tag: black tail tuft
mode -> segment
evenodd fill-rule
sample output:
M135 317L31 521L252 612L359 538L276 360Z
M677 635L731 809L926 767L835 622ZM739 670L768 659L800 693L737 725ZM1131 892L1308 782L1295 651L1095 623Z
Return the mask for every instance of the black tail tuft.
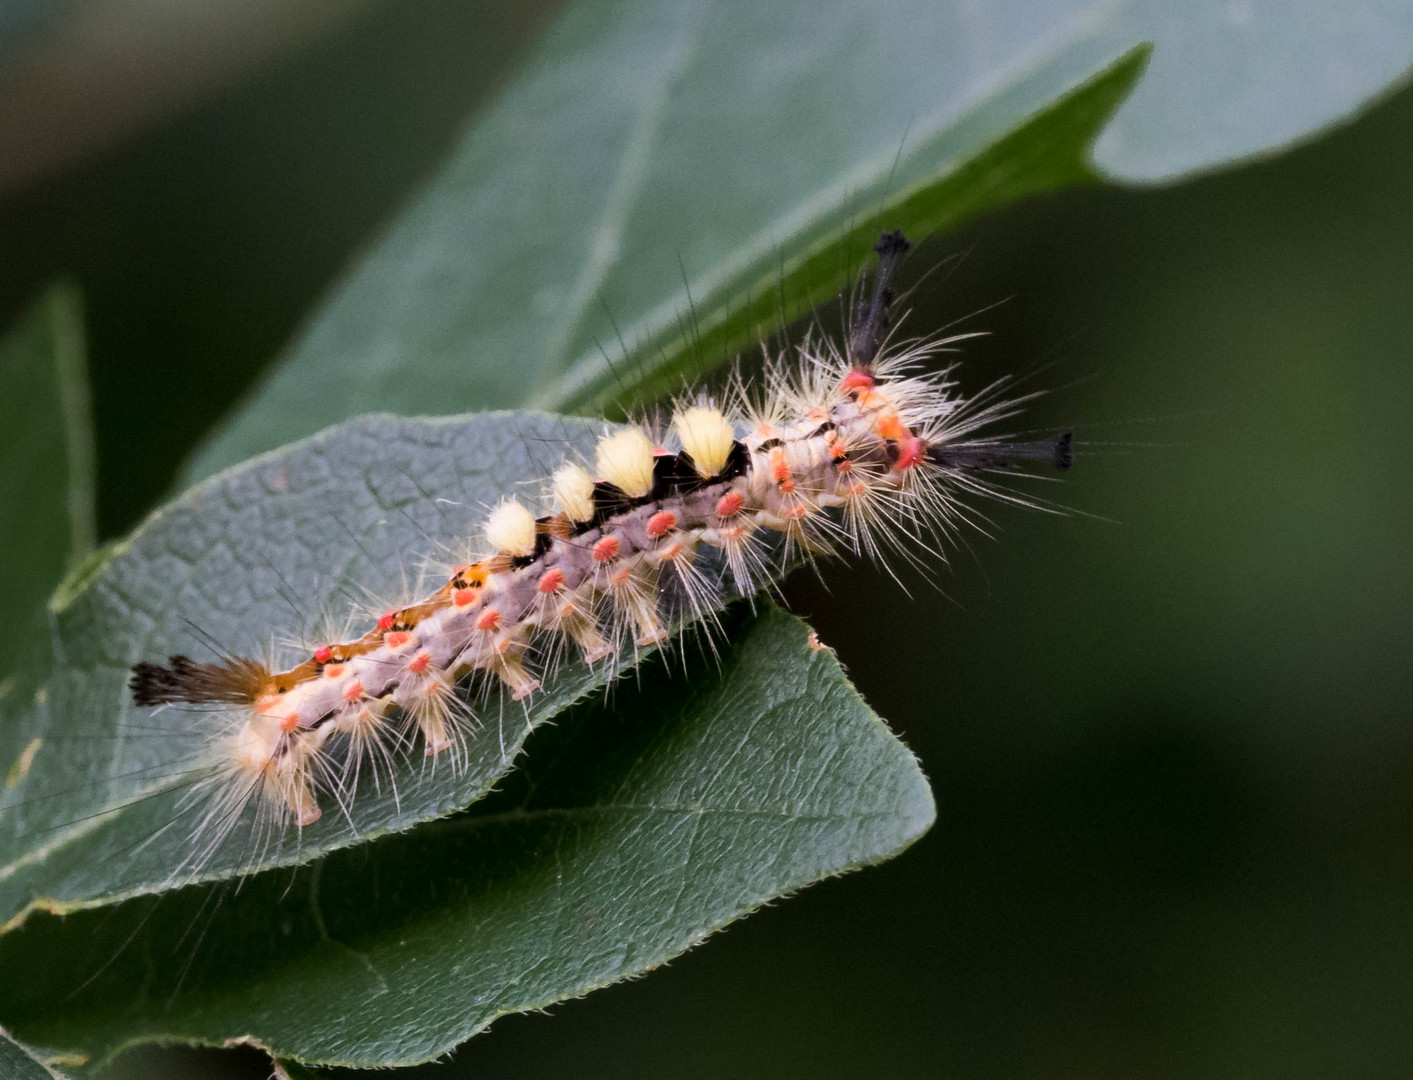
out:
M213 703L249 704L263 690L270 677L268 669L258 661L237 657L226 657L215 663L200 663L185 655L173 655L168 658L169 668L145 661L134 664L128 684L135 704L142 707L178 702L198 704Z
M983 438L953 443L945 443L927 448L927 457L935 464L945 468L983 470L1002 470L1013 469L1028 462L1045 462L1062 471L1070 468L1074 460L1072 433L1065 433L1056 440L1039 442L1009 442L1002 438Z
M183 680L179 673L181 667L194 663L186 656L171 656L168 661L173 665L171 669L149 662L140 662L133 666L129 686L135 705L145 707L183 700Z
M850 358L857 369L866 370L872 365L886 338L891 318L891 305L893 298L893 280L904 256L912 247L899 229L883 233L874 248L879 260L872 297L866 305L860 305L850 337Z
M911 245L900 230L895 229L882 234L874 249L879 256L880 262L880 273L884 272L885 266L890 273L900 258L911 250Z

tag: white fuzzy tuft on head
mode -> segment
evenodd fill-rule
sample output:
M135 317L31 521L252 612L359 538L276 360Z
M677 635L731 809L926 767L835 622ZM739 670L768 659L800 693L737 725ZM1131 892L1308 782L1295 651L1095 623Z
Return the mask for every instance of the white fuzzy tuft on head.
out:
M578 464L567 463L554 472L551 481L554 497L560 508L571 520L581 523L591 520L594 514L593 495L594 480L592 476Z
M486 539L495 550L517 557L531 556L535 548L535 519L530 510L518 501L506 500L498 505L491 511L484 528Z
M720 475L726 467L735 439L734 427L720 410L711 406L691 406L675 416L674 424L683 449L689 455L698 474L705 479Z
M600 438L596 450L596 467L601 477L618 488L631 498L642 498L651 491L653 483L653 446L644 432L636 427L630 427Z

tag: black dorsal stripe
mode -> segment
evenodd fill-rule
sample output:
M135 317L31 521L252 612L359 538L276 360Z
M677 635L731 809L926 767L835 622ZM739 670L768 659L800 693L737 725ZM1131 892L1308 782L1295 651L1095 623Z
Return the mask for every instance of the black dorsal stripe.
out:
M646 501L659 501L675 494L685 494L698 489L711 481L700 477L690 456L684 452L655 455L653 466L653 484Z
M599 527L606 521L630 510L642 502L633 499L615 485L606 481L596 481L593 488L593 516L581 531Z
M732 480L747 473L750 462L750 455L744 444L739 441L733 441L727 460L722 470L715 475L706 477L700 476L693 459L687 452L659 455L654 461L654 482L653 489L646 501L661 500L675 494L687 494L712 485Z
M721 473L712 481L729 481L745 475L748 471L750 466L750 453L743 442L733 441L726 464Z
M540 559L549 551L553 538L546 531L537 530L532 554L513 558L511 564L512 568L518 569L531 565ZM542 518L537 520L537 524L548 522L550 518Z
M654 455L652 488L641 498L632 498L615 485L606 481L596 481L593 490L594 517L575 531L580 532L599 527L611 519L644 505L683 495L745 475L750 468L750 453L741 441L733 441L726 463L719 474L709 477L700 476L690 455L685 452Z
M750 466L750 453L743 442L733 441L725 466L716 476L700 477L690 456L686 452L657 454L654 458L653 486L645 496L635 499L610 482L600 480L595 482L592 495L593 515L589 521L575 524L574 535L601 527L607 522L644 505L730 481L746 474ZM536 556L541 554L537 542Z

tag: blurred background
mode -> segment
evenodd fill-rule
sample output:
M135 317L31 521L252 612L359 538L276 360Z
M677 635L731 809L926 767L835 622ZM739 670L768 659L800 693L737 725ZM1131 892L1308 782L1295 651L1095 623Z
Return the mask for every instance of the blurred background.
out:
M1042 490L1075 511L1064 518L996 509L997 535L958 553L937 590L845 566L791 582L789 601L833 647L868 700L919 755L939 800L938 824L913 848L887 865L824 883L745 920L660 971L537 1015L504 1018L444 1063L404 1073L409 1077L1098 1076L1402 1075L1413 1056L1413 543L1413 347L1413 91L1401 89L1337 131L1280 156L1161 189L1098 187L1037 199L925 244L908 265L917 287L913 329L936 328L995 304L974 322L991 336L967 345L963 382L974 389L1016 370L1055 390L1034 409L1036 426L1071 426L1088 445L1062 486ZM437 161L466 118L529 43L548 11L427 1L410 17L385 5L333 4L327 17L273 28L184 81L142 90L145 109L78 125L60 107L73 84L55 76L49 111L0 110L0 133L16 150L0 180L0 319L8 323L55 273L72 275L86 293L98 457L100 538L120 536L165 496L186 453L257 375L342 267ZM269 1068L255 1053L141 1050L123 1059L114 1076L262 1076Z

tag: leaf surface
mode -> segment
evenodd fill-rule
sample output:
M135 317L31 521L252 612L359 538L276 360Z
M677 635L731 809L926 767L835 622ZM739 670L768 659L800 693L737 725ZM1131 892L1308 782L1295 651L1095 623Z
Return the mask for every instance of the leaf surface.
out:
M197 455L187 476L199 476L358 413L378 408L408 414L530 405L593 410L679 386L682 374L716 362L827 298L863 266L878 227L908 228L916 239L1036 191L1091 180L1090 145L1102 129L1098 170L1120 178L1164 179L1285 144L1345 115L1406 71L1413 46L1413 10L1399 0L1359 0L1352 4L1136 0L1067 0L1014 4L749 3L742 0L584 0L570 5L493 105L473 119L445 164L345 277L245 404ZM1153 70L1111 125L1104 125L1139 73L1134 47L1154 42ZM699 350L688 346L690 322L709 331Z
M595 429L586 422L535 414L501 414L433 420L364 417L214 477L150 517L129 539L105 552L52 606L51 655L31 673L38 684L12 696L0 734L0 762L29 756L23 781L0 794L0 926L35 905L62 911L166 887L190 876L193 830L209 801L187 797L201 776L221 717L205 710L135 708L126 685L132 663L180 651L210 658L214 642L230 653L290 662L348 629L351 613L362 608L358 634L383 610L425 594L466 551L490 504L547 474L563 457L591 444ZM396 786L364 774L357 799L345 815L326 796L324 818L313 827L262 845L248 816L200 871L214 880L266 866L303 863L328 850L449 813L476 799L509 766L526 732L606 677L575 664L537 696L530 711L493 700L460 772L418 760L399 769Z
M9 1038L4 1031L0 1031L0 1076L8 1080L64 1080L61 1076L40 1062L22 1045Z
M60 284L49 287L0 341L0 495L0 611L6 614L9 632L0 637L0 701L16 686L16 670L35 650L36 640L46 632L45 602L70 565L90 551L94 538L94 468L81 301L75 286ZM0 771L11 768L14 759L0 759Z
M490 407L599 408L606 393L622 402L642 399L665 375L719 362L836 292L866 262L880 226L927 230L955 223L1028 192L1091 178L1084 152L1142 66L1135 55L1075 99L1054 100L1117 55L1113 45L1086 40L1061 60L1022 52L984 73L948 65L940 27L912 37L885 23L889 5L847 5L830 13L768 4L726 14L728 4L574 4L495 106L475 122L447 164L333 294L251 398L199 453L190 476L201 476L351 415L377 408L407 414ZM1039 110L1040 130L987 154ZM726 331L690 348L690 320ZM911 204L911 215L878 216L883 201ZM864 85L839 74L855 66L880 73ZM939 193L949 206L925 195L931 185L966 172Z
M933 799L914 759L849 686L831 652L811 649L805 624L776 608L735 627L733 649L716 672L696 674L687 684L660 664L646 668L640 684L576 707L532 736L525 760L499 791L464 814L329 856L311 868L262 874L215 901L207 885L62 919L40 914L0 942L0 1015L35 1044L102 1058L124 1043L161 1037L212 1043L248 1036L278 1055L317 1064L395 1065L433 1059L503 1014L541 1007L657 966L749 910L822 877L886 858L912 843L934 820Z

